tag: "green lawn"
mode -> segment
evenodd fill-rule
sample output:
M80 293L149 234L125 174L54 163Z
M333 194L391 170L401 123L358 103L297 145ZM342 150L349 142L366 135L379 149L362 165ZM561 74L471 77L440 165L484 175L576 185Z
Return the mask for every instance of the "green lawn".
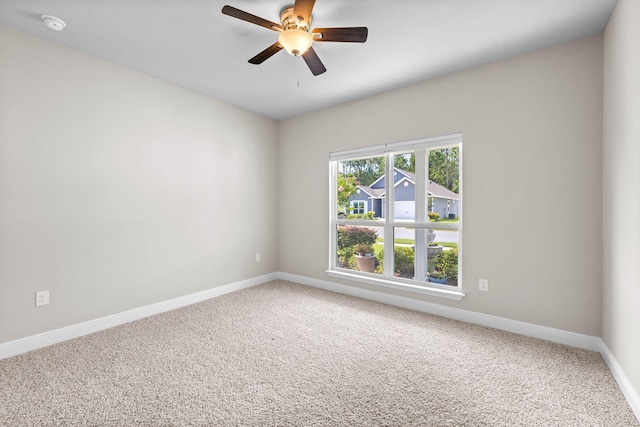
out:
M411 239L403 238L398 238L394 240L396 244L411 245L415 245L415 240ZM458 244L454 242L434 242L434 244L439 245L450 248L457 248ZM384 238L378 237L376 242L378 242L373 246L382 248L384 242Z
M382 244L377 243L373 245L374 250L374 254L379 257L381 257L381 253L383 250L383 244Z
M457 223L459 222L459 218L455 218L457 219L440 219L435 222L442 223Z
M454 242L433 242L436 244L440 245L444 247L455 248L457 249L458 248L458 244Z

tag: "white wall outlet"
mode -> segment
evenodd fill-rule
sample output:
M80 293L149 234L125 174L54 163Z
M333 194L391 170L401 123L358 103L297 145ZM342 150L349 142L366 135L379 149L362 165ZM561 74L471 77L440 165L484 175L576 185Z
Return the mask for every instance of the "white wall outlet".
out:
M49 304L49 292L48 290L46 291L42 291L36 292L36 306L40 306Z
M488 280L486 279L479 279L479 290L482 291L487 291L489 290L488 286Z
M261 257L260 253L257 253L255 256L255 258L256 262L260 262L261 261Z

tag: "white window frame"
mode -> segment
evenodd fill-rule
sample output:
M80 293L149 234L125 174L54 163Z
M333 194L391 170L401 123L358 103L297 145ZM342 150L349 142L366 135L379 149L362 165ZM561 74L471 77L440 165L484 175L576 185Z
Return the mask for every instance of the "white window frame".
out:
M350 202L352 210L352 212L350 213L357 214L355 213L362 214L366 214L367 212L367 201L363 200L354 200ZM359 210L361 209L356 207L356 204L360 205L361 203L362 207L362 212L356 212L356 209Z
M326 273L332 277L353 280L370 284L399 289L457 300L461 300L464 296L462 288L462 181L462 133L454 134L375 146L359 149L330 153L329 160L330 174L329 187L330 191L329 216L329 268ZM416 221L396 220L393 215L394 203L384 203L384 217L373 221L367 220L339 218L337 214L337 190L338 162L343 161L385 156L385 201L394 200L394 155L411 151L416 152L416 184L423 181L428 187L428 150L447 147L454 145L459 146L459 172L460 190L459 223L437 223L429 222L426 216L427 204L427 191L419 191L416 187L416 218L424 217L427 221ZM407 227L416 229L416 258L426 259L426 232L430 228L458 230L458 286L441 285L422 280L413 280L393 276L394 266L394 244L393 233L395 227ZM337 267L337 228L342 225L383 227L384 233L384 271L382 275L362 272ZM426 263L423 271L416 271L416 277L426 276ZM424 161L418 160L421 153Z

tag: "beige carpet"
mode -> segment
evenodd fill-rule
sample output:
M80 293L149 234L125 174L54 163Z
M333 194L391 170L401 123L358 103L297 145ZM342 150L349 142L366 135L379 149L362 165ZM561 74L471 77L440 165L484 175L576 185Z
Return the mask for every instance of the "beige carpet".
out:
M85 425L95 426L485 426L635 426L639 424L599 354L375 303L282 281L277 281L0 361L0 424L10 426Z

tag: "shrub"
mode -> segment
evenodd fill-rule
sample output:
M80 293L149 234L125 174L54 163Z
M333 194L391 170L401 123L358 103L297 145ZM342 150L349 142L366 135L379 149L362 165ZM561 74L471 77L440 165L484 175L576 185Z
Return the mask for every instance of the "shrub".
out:
M369 245L371 248L375 243L378 236L377 232L373 229L365 227L349 226L338 226L337 247L337 265L342 268L355 269L357 264L355 257L356 250L355 245ZM372 250L367 253L373 253L373 248Z
M383 274L384 262L384 257L383 250L382 250L377 253L375 253L376 259L375 265L376 265L375 273L379 274Z
M371 245L375 244L378 236L377 232L373 229L365 227L349 226L340 226L338 229L337 243L338 249L343 249L348 247L352 247L359 243Z
M373 254L374 252L373 246L369 244L363 243L359 243L354 246L354 250L358 255L363 256Z
M449 281L457 283L458 271L458 249L451 249L453 250L444 251L439 254L436 258L435 265L435 270L441 272Z
M339 249L337 253L337 266L341 268L351 269L355 269L357 265L357 262L355 258L355 253L352 246L347 248Z
M447 277L444 272L438 271L437 270L430 273L429 272L429 277L436 279L446 279Z
M394 273L396 276L408 278L413 278L415 274L414 265L415 258L413 248L401 246L394 248ZM380 265L383 265L384 259L384 251L381 251L378 261Z
M349 214L346 219L357 219L374 220L375 218L375 213L374 211L370 211L365 214Z
M415 273L414 272L414 264L415 258L413 249L409 247L400 246L402 247L394 247L394 272L397 273L400 277L413 278Z
M440 217L440 215L438 213L434 212L428 212L428 216L430 220L435 221L437 221Z

